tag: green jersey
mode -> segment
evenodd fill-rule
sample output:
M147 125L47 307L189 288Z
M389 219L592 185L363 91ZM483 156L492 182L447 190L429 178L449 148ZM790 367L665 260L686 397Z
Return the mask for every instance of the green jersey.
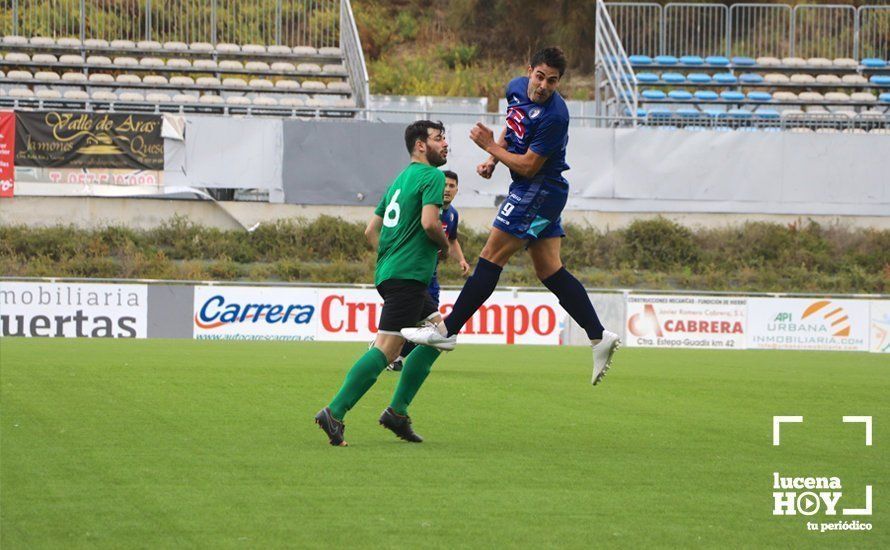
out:
M437 168L413 161L395 180L388 189L375 210L375 214L384 218L380 234L375 279L375 286L389 279L413 279L428 285L436 268L438 247L427 235L421 224L421 214L424 205L443 205L445 174Z

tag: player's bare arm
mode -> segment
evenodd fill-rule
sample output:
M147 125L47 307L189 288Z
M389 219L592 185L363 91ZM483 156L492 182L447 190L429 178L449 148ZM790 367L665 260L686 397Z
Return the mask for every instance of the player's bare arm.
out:
M457 261L461 269L462 275L466 277L469 274L471 267L465 258L462 248L458 239L451 240L451 245L449 253L452 258Z
M427 235L439 248L442 253L443 258L448 253L450 246L449 241L443 229L440 219L440 206L432 204L423 205L421 216L421 225Z
M495 157L490 155L486 161L477 166L477 174L486 179L490 179L494 171L498 161ZM506 126L502 131L498 140L497 144L503 148L506 149L508 145L506 139L506 133L507 131Z
M516 154L508 152L506 148L494 140L493 131L482 123L478 123L470 130L470 138L482 149L489 153L493 158L507 166L512 171L526 178L533 178L543 166L548 157L540 155L530 149L524 154Z
M383 218L377 215L373 215L365 229L364 234L368 241L375 250L378 248L379 237L383 222Z

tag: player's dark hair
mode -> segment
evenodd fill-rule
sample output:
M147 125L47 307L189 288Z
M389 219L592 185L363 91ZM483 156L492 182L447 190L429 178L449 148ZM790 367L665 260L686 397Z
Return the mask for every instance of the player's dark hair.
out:
M443 172L446 178L448 179L452 179L459 183L459 179L457 174L454 172L450 170L444 170Z
M405 131L405 142L409 154L413 153L414 145L417 140L425 141L429 136L429 130L434 129L445 133L445 127L441 121L420 120L408 125Z
M567 67L567 61L564 53L562 49L558 47L550 47L538 51L532 56L529 64L533 68L545 64L553 68L558 70L561 79Z

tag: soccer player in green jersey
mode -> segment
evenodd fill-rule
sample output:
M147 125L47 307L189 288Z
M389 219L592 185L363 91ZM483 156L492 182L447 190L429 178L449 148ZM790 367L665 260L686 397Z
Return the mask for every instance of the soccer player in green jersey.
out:
M398 355L405 340L399 330L426 321L438 324L442 319L427 289L437 265L437 255L444 259L448 254L450 243L444 232L440 218L446 177L437 167L445 164L448 150L442 123L423 120L410 124L405 131L406 146L411 156L411 162L392 183L381 199L364 233L378 251L374 283L384 302L376 338L373 345L350 369L342 386L331 402L315 416L315 421L328 436L331 445L344 447L344 416L372 386L380 374ZM441 352L433 347L418 346L407 357L390 405L381 415L379 423L402 439L420 443L423 439L413 431L407 408L429 373L431 366Z

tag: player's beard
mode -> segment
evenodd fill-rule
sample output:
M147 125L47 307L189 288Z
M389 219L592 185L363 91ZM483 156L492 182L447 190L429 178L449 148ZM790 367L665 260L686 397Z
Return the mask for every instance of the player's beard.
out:
M447 161L440 153L436 152L429 148L426 154L426 158L430 165L437 167L444 165Z

